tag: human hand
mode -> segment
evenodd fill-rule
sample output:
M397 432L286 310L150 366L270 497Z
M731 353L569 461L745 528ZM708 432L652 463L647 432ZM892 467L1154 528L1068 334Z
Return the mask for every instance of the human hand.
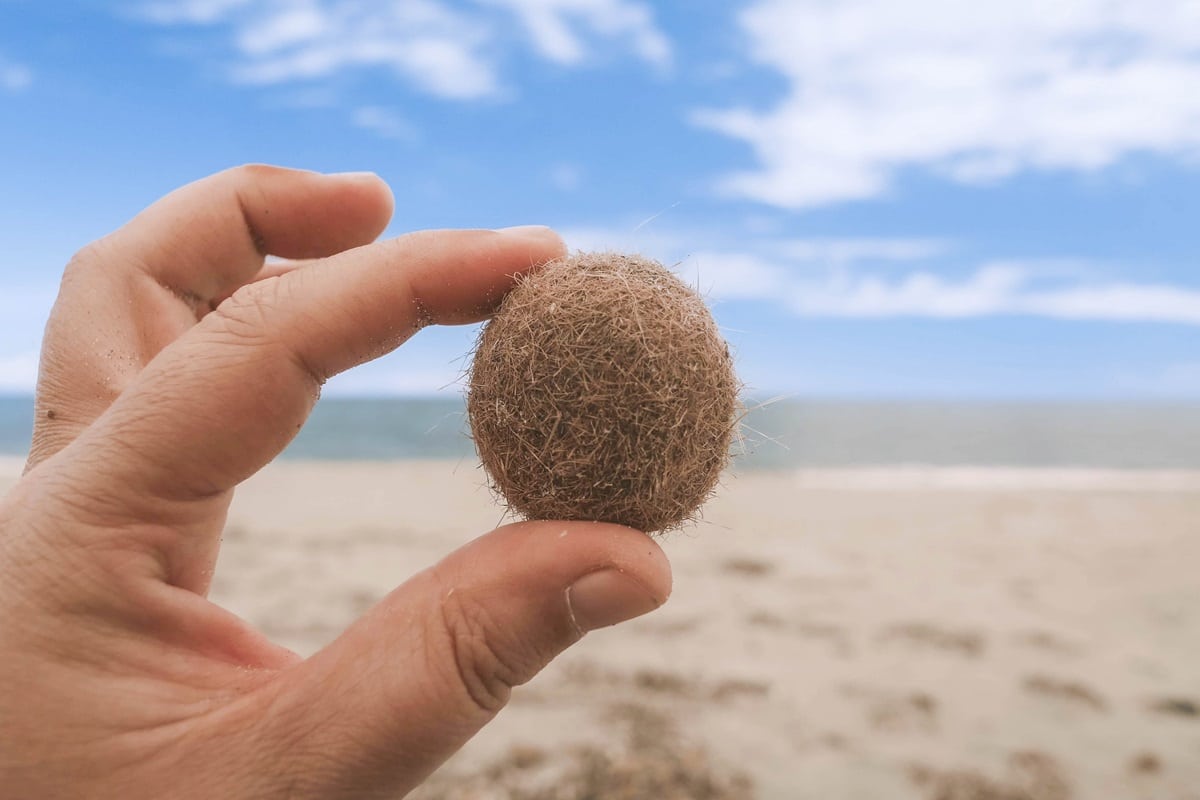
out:
M0 798L359 798L400 796L420 782L504 707L512 687L526 681L587 631L636 616L662 604L670 590L670 569L660 549L641 532L599 523L535 522L510 525L486 534L400 586L323 650L304 661L206 599L232 489L276 456L305 422L325 378L394 349L426 323L459 324L484 319L520 273L562 254L562 242L548 229L424 232L372 244L391 216L391 196L383 183L371 175L328 176L267 167L247 166L194 183L159 201L118 232L84 249L69 265L44 340L34 439L26 475L0 503ZM266 253L299 261L264 266Z

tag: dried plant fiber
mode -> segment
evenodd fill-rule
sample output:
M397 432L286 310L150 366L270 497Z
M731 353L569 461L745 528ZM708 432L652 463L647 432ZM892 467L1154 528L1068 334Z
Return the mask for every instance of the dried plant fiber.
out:
M691 519L713 491L728 460L737 415L739 387L729 350L702 298L662 264L639 256L610 253L580 253L549 264L521 278L479 336L470 373L468 411L473 438L494 490L522 517L537 519L583 519L615 522L650 532L672 529Z

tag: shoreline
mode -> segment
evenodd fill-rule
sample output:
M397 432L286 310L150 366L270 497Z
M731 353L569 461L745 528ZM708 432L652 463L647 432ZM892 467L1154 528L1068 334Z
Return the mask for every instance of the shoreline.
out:
M910 463L904 464L865 464L848 466L821 466L739 469L735 466L724 473L718 495L726 488L747 481L788 481L798 490L827 491L1050 491L1084 492L1101 491L1200 492L1200 469L1168 469L1082 466L1061 467L973 464L951 465ZM457 474L479 471L478 461L465 458L334 459L280 458L263 468L263 472L292 472L308 474L315 470L356 473L369 468L389 472L413 470ZM0 454L0 490L5 487L23 471L25 456Z

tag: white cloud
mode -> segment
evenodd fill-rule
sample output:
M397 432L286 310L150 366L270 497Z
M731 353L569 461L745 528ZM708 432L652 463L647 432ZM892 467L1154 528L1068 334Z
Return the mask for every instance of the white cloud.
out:
M794 209L885 194L900 168L926 168L961 183L992 182L1030 169L1097 170L1133 152L1150 152L1190 160L1200 153L1200 3L1183 0L1065 0L1051 4L1026 0L1005 3L950 0L839 0L758 0L739 18L756 62L780 74L790 83L785 98L766 111L742 107L701 110L695 116L696 123L750 144L759 162L755 169L726 176L720 184L724 192Z
M468 100L495 94L499 89L498 77L484 53L489 33L479 21L429 0L408 0L404 3L373 4L346 0L280 0L265 2L250 2L234 19L235 43L242 60L232 70L236 80L256 84L277 84L326 78L347 69L383 67L429 94L452 99Z
M828 264L922 260L943 254L952 249L952 243L944 239L921 237L798 237L779 236L777 230L752 220L742 226L754 227L754 235L748 238L758 249L795 262L809 262L823 266ZM571 247L584 250L611 249L654 251L660 259L683 258L695 250L723 249L727 243L723 238L714 238L714 232L722 227L686 229L664 225L675 206L671 206L639 222L631 222L627 225L561 227L559 231Z
M656 27L651 9L645 4L628 0L482 0L487 4L508 9L521 20L539 53L548 60L567 65L577 64L587 57L589 49L583 39L589 33L609 39L625 39L635 54L645 61L660 67L670 66L672 49L668 40Z
M189 23L207 24L218 21L237 8L250 4L253 0L164 0L145 4L140 11L146 18L162 24Z
M789 307L799 315L862 318L915 317L950 319L1003 315L1037 316L1065 320L1123 322L1148 322L1200 325L1200 290L1166 285L1086 281L1046 283L1037 264L999 263L984 265L957 281L925 270L894 278L838 270L821 280L793 280L783 294Z
M1072 287L1050 292L1029 294L1020 304L1026 312L1064 319L1088 319L1122 321L1153 321L1200 325L1200 291L1165 285L1114 284Z
M882 317L915 316L942 318L967 317L1003 313L1014 292L1020 288L1025 277L1023 271L1009 266L989 266L981 269L964 281L954 282L926 272L916 272L895 280L872 276L837 274L822 283L801 283L792 287L788 293L790 306L801 315L812 316Z
M35 351L5 356L0 356L0 393L19 393L23 394L32 393L36 385L39 361L39 354Z
M797 281L815 275L834 275L829 279L831 287L841 281L839 277L845 268L866 263L892 265L926 259L947 251L949 244L940 240L912 238L821 238L800 238L764 239L757 242L758 253L749 253L717 248L697 250L686 255L676 267L676 271L708 297L719 300L778 300L787 296Z
M0 91L12 93L19 93L29 88L33 82L33 73L31 69L24 65L9 61L4 56L0 54Z
M545 59L563 65L576 65L601 48L599 44L625 43L635 55L659 67L670 64L670 44L656 26L648 6L632 0L478 0L474 6L456 6L444 0L410 0L382 3L363 0L158 0L142 7L144 18L163 25L201 24L228 26L236 56L230 72L235 81L267 85L318 81L352 69L385 68L423 92L448 99L469 100L504 95L499 59L510 44L500 39L504 26L496 24L497 11L516 20L532 39L535 51Z
M330 22L322 11L313 6L300 6L293 8L283 8L277 14L263 18L257 27L247 28L239 33L237 43L241 51L249 55L271 54L290 47L297 46L320 39Z
M736 241L715 236L711 231L632 226L625 228L584 227L560 229L571 249L641 252L670 266L713 302L746 301L780 304L798 316L866 319L899 318L961 319L1005 315L1116 322L1153 322L1200 326L1200 289L1108 277L1118 268L1081 259L1058 258L993 261L972 265L954 257L955 243L940 239L916 237L803 238L756 235Z
M710 252L701 251L691 255L675 268L681 277L704 296L716 300L761 299L773 297L788 284L788 276L786 272L767 260L750 254Z
M355 126L371 132L383 138L410 143L417 141L419 137L419 133L416 127L400 114L390 109L376 106L367 106L356 109L352 115L352 121Z

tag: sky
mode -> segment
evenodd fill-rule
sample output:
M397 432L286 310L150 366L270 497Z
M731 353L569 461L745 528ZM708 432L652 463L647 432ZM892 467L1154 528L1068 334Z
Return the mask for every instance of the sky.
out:
M1200 0L735 0L116 0L0 0L0 393L31 392L41 333L63 266L78 248L114 229L169 190L238 163L264 162L324 171L372 170L389 182L398 200L389 236L429 227L554 226L572 248L634 250L670 264L705 294L737 355L739 372L753 394L840 398L1200 400ZM474 334L471 329L429 329L394 354L331 381L332 394L420 394L457 389Z

